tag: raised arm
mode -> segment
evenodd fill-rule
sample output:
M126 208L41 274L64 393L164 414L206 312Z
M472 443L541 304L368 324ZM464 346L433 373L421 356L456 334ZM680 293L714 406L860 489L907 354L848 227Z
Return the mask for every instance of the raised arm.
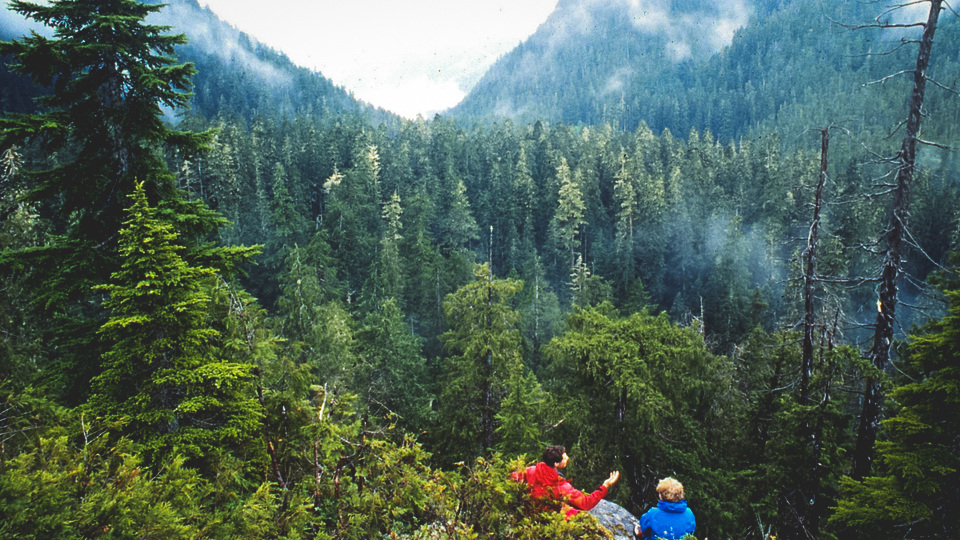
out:
M613 472L610 476L598 489L588 495L576 489L568 482L564 482L560 487L560 493L568 504L576 509L585 511L594 508L607 493L609 487L616 483L619 477L619 472Z

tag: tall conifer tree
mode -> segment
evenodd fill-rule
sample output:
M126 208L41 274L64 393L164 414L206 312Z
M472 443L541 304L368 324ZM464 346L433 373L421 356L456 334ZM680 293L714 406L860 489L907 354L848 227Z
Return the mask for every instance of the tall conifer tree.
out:
M211 296L204 290L216 278L213 269L189 265L179 254L182 250L172 226L157 218L157 210L148 205L143 185L138 183L125 227L120 233L121 269L114 273L110 284L95 288L109 296L103 305L113 314L99 331L108 346L101 374L94 378L94 394L89 403L93 411L108 420L126 422L128 431L149 449L163 453L174 449L191 457L201 457L239 444L257 431L259 415L250 385L253 366L217 359L211 342L219 333L206 323Z
M551 225L556 243L559 248L568 253L569 259L568 269L572 270L576 265L576 258L575 249L580 246L580 241L577 237L580 227L585 223L584 216L585 206L579 184L576 179L572 177L566 158L561 158L561 162L556 171L558 181L560 185L558 193L558 205Z
M956 511L960 498L960 451L956 442L960 439L960 277L954 269L940 273L936 281L946 296L949 311L943 318L927 325L919 335L913 335L905 368L912 376L911 382L895 389L890 396L901 408L881 425L887 439L876 443L875 448L878 455L877 473L858 482L848 478L840 481L844 495L832 520L851 528L850 535L868 538L956 538L960 531L960 519ZM960 254L954 253L952 261L955 267L960 264Z
M453 355L445 360L443 385L440 391L440 431L444 445L450 449L449 456L473 456L494 446L495 418L506 392L506 381L523 368L520 347L519 314L510 306L510 301L523 288L523 283L512 279L494 280L488 265L477 265L474 270L476 279L445 298L443 306L450 329L441 336L442 342Z
M168 27L146 24L146 18L163 7L130 0L60 0L42 4L13 0L9 5L14 12L53 28L53 38L35 34L0 44L0 55L11 58L11 69L52 90L38 100L42 113L11 115L0 120L0 149L15 145L34 145L59 158L50 169L25 171L28 190L22 200L44 203L58 233L46 245L5 254L0 262L28 277L28 289L39 305L54 313L48 341L56 341L60 357L57 368L69 398L78 399L86 392L86 382L98 371L97 362L89 362L91 345L98 322L99 299L90 294L91 286L103 283L119 268L117 246L126 200L138 178L150 198L163 201L165 210L192 242L218 225L220 219L201 205L184 203L159 151L166 145L186 156L201 150L210 134L193 134L172 129L165 123L162 107L177 109L189 100L190 77L196 72L192 64L177 64L172 57L174 46L187 42L185 36L167 34ZM197 244L188 243L190 256L198 256Z

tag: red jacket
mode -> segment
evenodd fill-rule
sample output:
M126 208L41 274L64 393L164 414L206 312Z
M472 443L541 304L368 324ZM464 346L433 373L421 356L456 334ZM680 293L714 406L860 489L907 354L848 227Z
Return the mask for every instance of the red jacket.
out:
M589 510L596 506L608 492L607 487L603 485L588 496L576 489L553 468L545 463L541 462L534 466L528 467L525 471L512 473L512 479L526 483L534 502L541 510L560 509L567 519L582 510Z

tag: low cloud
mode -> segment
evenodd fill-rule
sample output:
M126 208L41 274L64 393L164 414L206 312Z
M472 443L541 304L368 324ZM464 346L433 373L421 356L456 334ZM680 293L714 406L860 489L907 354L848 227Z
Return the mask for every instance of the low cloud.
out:
M551 50L592 31L599 22L601 12L615 10L624 10L634 26L640 33L659 38L662 42L669 58L679 60L712 54L730 44L737 30L746 25L753 10L751 0L728 0L724 2L708 0L562 0L553 16L538 31L545 40L546 47Z
M658 1L654 0L624 0L628 5L633 25L642 33L665 38L665 45L668 55L675 60L682 60L695 56L712 54L730 44L737 30L747 24L752 8L748 0L728 0L724 2L691 2L687 0Z
M243 66L245 70L265 83L275 87L289 86L293 82L289 74L258 58L249 50L240 46L240 31L224 22L218 20L215 15L207 10L199 9L190 3L180 2L173 0L164 9L148 18L147 23L152 24L171 26L171 33L182 33L188 36L190 44L206 53ZM254 38L248 37L251 44L259 43Z
M608 78L602 90L602 95L604 96L612 94L615 95L623 92L634 73L631 69L625 67L616 71L612 76Z

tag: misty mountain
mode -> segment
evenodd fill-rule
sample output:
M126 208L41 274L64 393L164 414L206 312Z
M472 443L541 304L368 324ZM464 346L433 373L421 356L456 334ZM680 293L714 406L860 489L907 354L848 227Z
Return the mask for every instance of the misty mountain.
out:
M318 116L340 116L344 114L356 114L366 117L374 124L395 119L392 114L356 99L353 95L318 72L295 65L286 55L262 44L220 19L208 8L201 7L196 0L165 0L166 7L147 21L152 24L172 26L171 31L188 35L189 43L176 49L180 62L193 62L198 70L194 83L193 111L209 119L219 114L239 115L248 121L258 114L278 116L310 112ZM5 65L0 68L0 108L7 111L29 111L33 109L32 98L42 93L28 80L9 73ZM23 36L33 29L42 34L47 30L7 10L7 2L0 0L0 39L7 40ZM159 3L159 0L147 0L147 3Z
M890 114L904 114L905 79L878 86L864 85L912 66L915 47L897 47L904 32L852 29L840 23L865 24L882 13L883 5L850 1L824 2L805 0L740 0L731 2L626 0L561 0L555 11L528 40L497 61L462 102L447 113L455 118L469 121L511 118L515 122L547 121L594 125L607 122L622 129L633 130L643 121L657 133L666 128L683 137L692 129L709 130L722 141L773 130L795 134L815 126L841 123L857 132L896 123ZM941 72L955 72L957 36L955 17L943 17L933 64ZM908 19L918 14L902 10L888 15Z
M617 117L635 125L633 105L638 93L674 94L683 88L683 76L693 70L698 60L707 57L729 43L734 31L747 23L751 8L744 0L719 4L707 1L681 2L671 2L575 0L561 0L552 14L529 39L498 61L460 104L449 112L456 117L481 118L512 118L521 122L539 119L575 123L597 124Z

